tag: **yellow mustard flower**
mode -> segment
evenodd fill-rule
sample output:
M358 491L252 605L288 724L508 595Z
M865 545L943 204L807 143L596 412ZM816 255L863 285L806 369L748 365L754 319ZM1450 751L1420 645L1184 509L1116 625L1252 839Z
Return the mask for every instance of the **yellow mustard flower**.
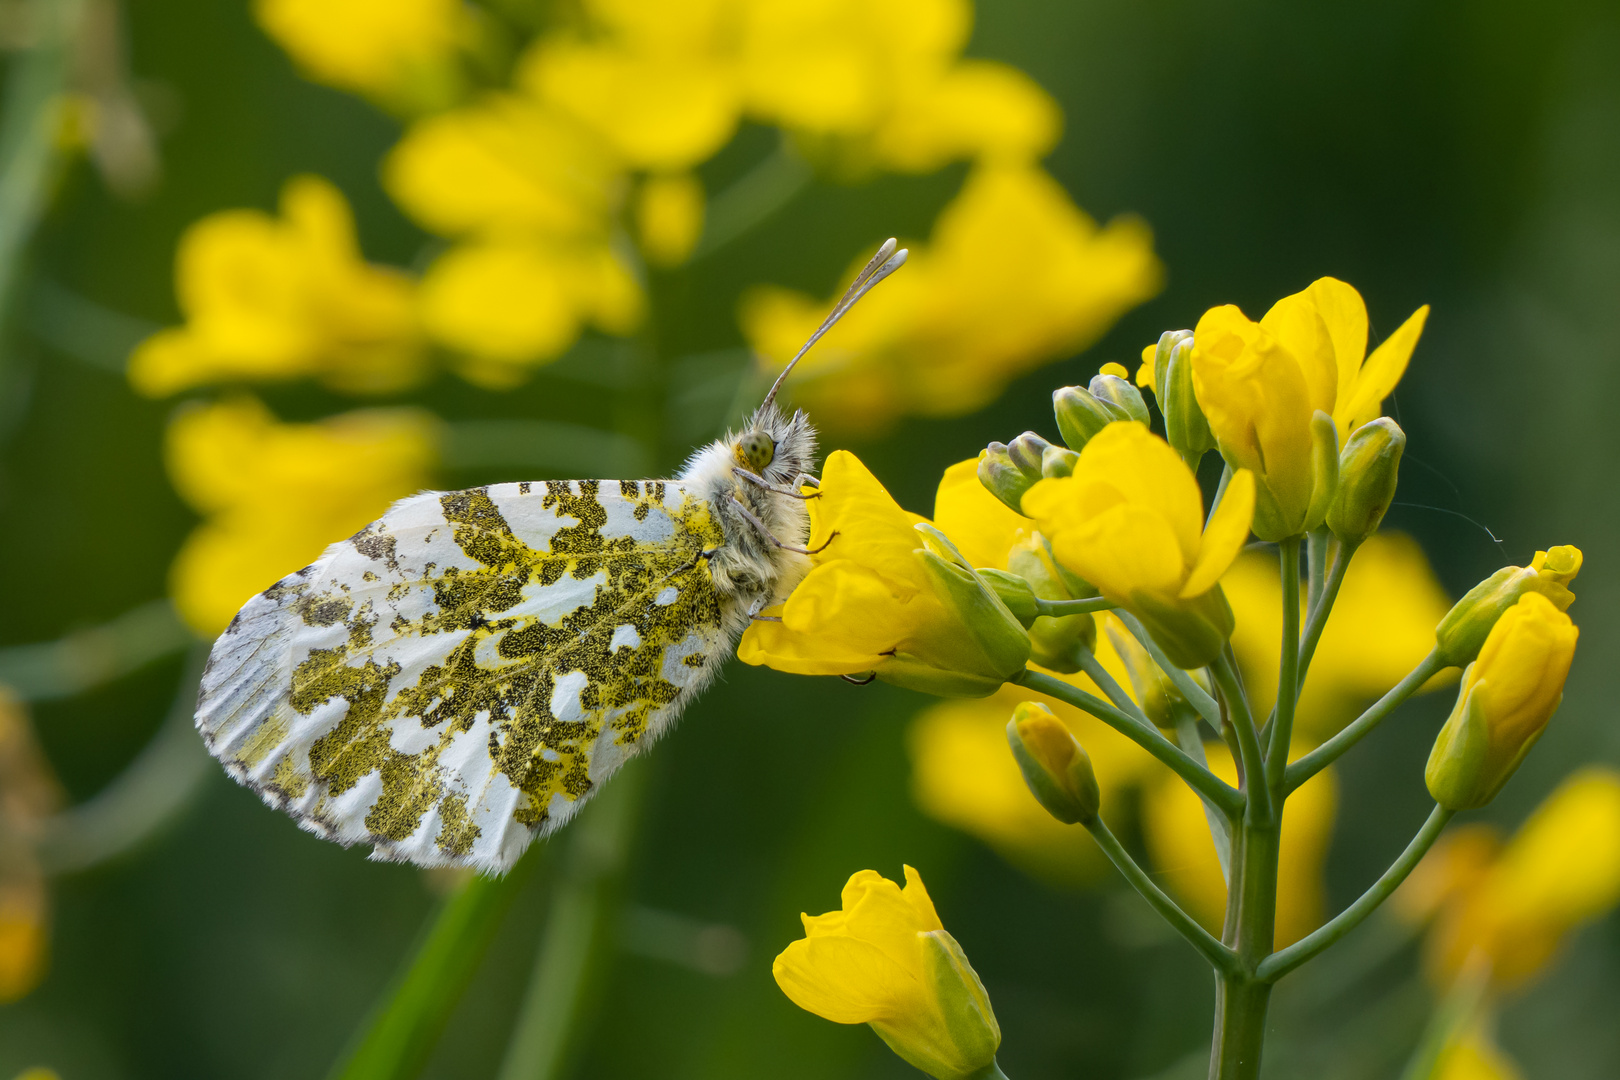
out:
M392 392L419 381L426 372L425 353L414 310L413 282L401 271L366 263L359 252L352 215L340 190L317 176L298 176L283 186L280 219L256 210L231 210L210 215L193 224L182 237L176 259L176 289L186 325L158 332L139 345L129 360L129 379L142 393L160 397L204 383L313 377L336 389L355 392Z
M1481 807L1491 801L1517 769L1559 705L1579 634L1571 619L1542 594L1530 591L1501 616L1485 641L1477 660L1464 671L1456 706L1436 740L1424 775L1430 793L1440 805L1455 810Z
M1056 560L1141 619L1172 661L1186 668L1203 667L1219 653L1233 627L1233 616L1218 583L1244 546L1254 505L1254 481L1247 469L1235 472L1206 529L1201 491L1192 472L1169 445L1134 420L1110 424L1085 445L1070 477L1042 479L1024 495L1022 506L1051 540Z
M806 938L791 943L774 961L772 970L779 987L799 1007L840 1024L867 1023L901 1058L939 1080L964 1080L992 1064L1002 1036L985 989L955 939L945 929L918 873L906 865L904 889L870 869L853 874L841 893L842 909L819 916L802 915Z
M1185 903L1190 914L1214 933L1219 934L1225 914L1226 887L1201 800L1179 777L1162 767L1154 770L1143 796L1142 823L1149 854L1167 888ZM1326 898L1324 871L1337 805L1337 780L1331 767L1318 773L1289 797L1281 831L1274 947L1280 948L1299 940L1323 923ZM1237 774L1227 747L1219 742L1205 745L1210 769L1228 784L1237 784Z
M422 321L430 335L468 358L462 374L492 386L510 385L534 365L556 358L572 344L585 321L617 335L631 332L642 315L643 297L635 275L609 244L626 185L621 163L596 137L564 114L509 94L432 116L414 124L384 162L383 180L391 196L418 222L437 233L464 240L430 266L422 284Z
M1495 987L1508 988L1524 984L1545 970L1574 931L1620 904L1620 773L1609 767L1590 767L1571 775L1543 802L1498 855L1487 835L1473 837L1467 857L1442 860L1419 885L1426 894L1439 896L1438 914L1426 940L1426 967L1432 979L1444 987L1471 965L1485 964ZM1433 909L1408 902L1398 911L1419 919Z
M40 823L63 805L62 791L36 739L26 707L6 688L0 685L0 1005L16 1001L30 993L44 977L48 968L49 940L49 897L44 873L33 847Z
M1523 1080L1523 1073L1498 1047L1488 1031L1486 1018L1482 1018L1464 1026L1441 1050L1432 1070L1424 1080Z
M1436 650L1447 663L1465 666L1477 657L1489 633L1504 612L1513 607L1526 592L1536 592L1546 597L1561 611L1567 611L1575 598L1569 586L1579 574L1584 557L1580 549L1567 544L1536 552L1529 567L1508 566L1499 570L1470 590L1442 619L1435 633Z
M977 168L936 221L928 245L912 244L907 268L850 312L796 368L788 383L795 398L833 430L878 431L906 413L946 417L970 412L992 401L1014 377L1079 350L1100 336L1122 313L1158 292L1163 274L1144 223L1125 217L1098 229L1051 177L1032 165ZM828 304L800 293L764 286L745 295L740 314L745 337L769 368L782 367L823 318Z
M650 177L642 183L636 195L634 206L637 234L641 249L651 264L665 267L678 265L691 254L702 234L705 212L705 203L702 183L690 173Z
M246 600L287 574L313 561L328 544L350 535L377 517L394 501L425 487L436 458L436 421L426 413L404 409L355 411L311 424L280 424L256 399L238 398L180 412L169 427L166 454L170 477L180 495L205 519L185 541L171 569L171 591L180 614L196 632L209 636L222 630Z
M975 696L990 694L1025 666L1030 646L1022 628L986 586L926 547L927 538L915 527L926 520L899 507L881 484L852 453L838 450L828 457L821 479L821 497L810 501L812 567L779 610L781 622L755 621L744 634L737 653L744 662L801 674L837 675L872 672L886 681L940 694Z
M1338 451L1356 428L1380 415L1382 403L1401 378L1426 320L1428 308L1423 306L1367 357L1367 315L1362 297L1352 286L1332 278L1321 278L1304 291L1279 300L1258 323L1252 322L1233 304L1206 311L1195 329L1192 365L1196 397L1223 456L1233 467L1253 470L1260 487L1254 532L1267 541L1304 534L1321 523L1333 493ZM1332 420L1339 442L1331 446L1324 427L1312 420L1318 412Z
M1313 658L1301 693L1296 730L1311 741L1324 741L1350 721L1361 708L1387 691L1428 655L1434 644L1434 628L1449 608L1449 600L1418 543L1406 535L1388 530L1366 539L1353 558ZM1221 581L1237 621L1231 639L1256 714L1264 717L1274 705L1282 636L1280 561L1273 552L1244 551ZM1455 671L1440 674L1423 686L1425 692L1454 681Z
M457 0L254 0L254 15L260 26L285 49L311 78L339 88L360 93L384 104L409 109L446 105L462 85L454 54L469 30L468 10Z

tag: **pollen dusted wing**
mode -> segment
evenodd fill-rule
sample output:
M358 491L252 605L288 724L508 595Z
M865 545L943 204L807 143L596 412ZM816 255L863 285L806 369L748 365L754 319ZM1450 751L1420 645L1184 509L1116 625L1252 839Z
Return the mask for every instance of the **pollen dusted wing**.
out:
M706 504L672 481L556 481L417 495L398 503L380 520L250 601L215 645L203 680L197 723L211 751L234 777L313 832L345 844L371 841L376 858L504 870L534 837L565 822L597 784L668 727L731 651L706 557L724 539Z

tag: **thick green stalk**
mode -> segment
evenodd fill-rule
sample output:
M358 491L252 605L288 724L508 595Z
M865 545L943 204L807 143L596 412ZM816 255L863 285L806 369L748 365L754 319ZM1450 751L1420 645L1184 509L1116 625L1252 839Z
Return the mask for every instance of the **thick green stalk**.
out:
M1183 778L1195 791L1214 802L1230 815L1243 813L1244 796L1199 765L1155 729L1138 721L1129 714L1053 676L1027 668L1011 681L1075 706L1093 715L1137 743Z
M1300 662L1300 540L1296 537L1280 542L1283 621L1278 686L1274 720L1266 753L1266 782L1272 802L1280 807L1283 798L1282 785L1289 752L1302 672Z
M1158 914L1202 954L1218 972L1231 977L1239 974L1236 955L1188 915L1154 883L1129 854L1099 816L1086 826L1110 860L1127 880Z
M1269 957L1259 965L1257 973L1261 979L1274 982L1337 942L1357 926L1403 882L1434 843L1455 812L1437 805L1410 844L1382 876L1357 900L1332 920L1308 936Z
M544 845L536 844L504 878L474 876L444 901L434 921L382 1002L376 1007L350 1049L329 1074L332 1080L404 1080L417 1075L425 1064L451 1014L480 963L509 906L544 851Z
M1293 791L1352 747L1369 733L1403 702L1431 678L1447 666L1437 653L1432 652L1395 686L1353 722L1328 741L1288 766L1284 782L1284 793Z
M1209 1075L1210 1080L1255 1080L1259 1075L1271 985L1243 976L1218 978L1214 1036Z

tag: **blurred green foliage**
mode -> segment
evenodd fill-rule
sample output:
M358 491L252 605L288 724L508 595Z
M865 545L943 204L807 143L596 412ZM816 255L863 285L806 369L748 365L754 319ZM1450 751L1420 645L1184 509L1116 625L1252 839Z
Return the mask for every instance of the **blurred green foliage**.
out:
M1422 302L1435 314L1392 409L1411 439L1391 524L1419 536L1452 592L1552 541L1583 545L1582 646L1561 716L1489 817L1515 822L1577 762L1616 759L1620 564L1619 340L1612 330L1620 270L1620 14L1605 3L1071 3L983 0L970 53L1016 63L1062 101L1068 131L1047 166L1095 216L1135 210L1153 224L1169 287L1085 355L1021 380L996 406L961 420L907 422L883 441L855 447L909 509L926 510L941 468L1025 427L1050 428L1047 395L1227 301L1253 312L1323 273L1352 281L1369 300L1376 338ZM852 870L915 864L988 987L1006 1033L1002 1062L1014 1078L1150 1076L1203 1054L1212 989L1196 955L1158 931L1122 885L1074 896L1038 885L912 807L901 731L920 699L884 686L858 687L733 666L648 761L647 805L627 880L628 916L668 913L741 932L744 961L724 975L622 949L601 972L570 1056L575 1076L728 1077L910 1076L865 1028L836 1028L794 1008L772 985L768 959L798 934L797 911L825 911ZM360 100L303 82L237 3L149 0L128 8L132 71L164 120L162 185L140 202L116 200L83 162L66 169L31 253L31 286L11 308L1 365L0 564L7 568L0 645L40 641L114 616L163 593L169 558L193 522L164 477L159 446L171 404L135 397L120 374L129 324L112 319L76 341L46 294L53 285L151 325L176 321L170 273L175 239L192 220L225 206L271 207L285 177L310 170L334 179L353 201L368 254L407 265L426 240L381 193L375 170L398 125ZM67 1078L306 1077L325 1072L388 981L435 901L422 873L318 842L214 772L180 823L125 858L54 882L53 967L39 991L0 1012L0 1076L47 1063ZM848 188L817 183L720 259L657 275L652 289L665 356L735 348L738 292L762 279L826 295L854 253L885 234L922 234L962 177L953 169ZM1372 926L1328 961L1320 979L1279 991L1271 1075L1391 1077L1418 1036L1429 998L1411 978L1411 947ZM1614 918L1589 930L1559 968L1505 1011L1501 1040L1531 1075L1590 1078L1620 1075L1620 939ZM1426 812L1420 765L1446 703L1418 702L1344 762L1329 895L1340 907L1384 866ZM175 658L35 713L41 739L72 799L86 798L115 776L163 722L182 663ZM527 882L425 1073L436 1078L493 1075L524 992L549 895L545 872ZM564 378L573 357L514 392L494 395L445 377L413 396L446 416L604 418L601 394ZM337 411L341 402L303 384L264 391L279 416L303 420ZM712 191L759 156L771 133L751 129L704 169ZM523 477L470 470L443 478L454 485ZM667 439L657 466L674 469L687 448Z

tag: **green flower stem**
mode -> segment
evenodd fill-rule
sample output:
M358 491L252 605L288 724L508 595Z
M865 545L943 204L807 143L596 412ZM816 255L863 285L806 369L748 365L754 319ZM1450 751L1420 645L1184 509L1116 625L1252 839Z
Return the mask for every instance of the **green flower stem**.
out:
M1290 747L1295 714L1302 677L1300 638L1300 539L1295 537L1280 542L1281 586L1283 621L1278 686L1274 716L1265 758L1265 779L1272 801L1280 806L1283 796L1282 785Z
M1399 857L1363 895L1331 921L1308 936L1265 959L1256 970L1257 977L1268 982L1274 982L1337 942L1357 926L1403 882L1434 843L1455 812L1436 805L1417 834Z
M1137 704L1112 676L1096 659L1094 652L1082 645L1075 649L1075 658L1081 669L1104 693L1113 704L1121 710L1129 714L1145 726L1152 726L1145 714Z
M1056 617L1112 610L1117 606L1112 602L1100 596L1089 598L1053 601L1035 598L1037 615Z
M1437 653L1432 652L1395 686L1353 722L1328 741L1289 765L1286 770L1283 791L1289 794L1355 745L1427 681L1447 666Z
M1027 668L1011 681L1079 708L1098 718L1137 743L1183 778L1194 790L1220 807L1224 813L1235 816L1243 813L1245 802L1243 794L1230 786L1195 761L1151 726L1142 724L1129 714L1053 676Z
M1224 880L1229 884L1231 879L1231 838L1236 829L1236 821L1224 813L1221 808L1208 799L1200 795ZM1200 766L1208 768L1202 737L1197 726L1198 719L1194 711L1183 703L1174 703L1171 710L1176 721L1177 743Z
M1255 1080L1259 1074L1271 984L1245 977L1221 977L1217 982L1217 995L1215 1015L1215 1032L1209 1076L1212 1080Z
M1227 975L1239 974L1238 958L1235 952L1224 945L1185 912L1158 887L1129 854L1099 816L1085 825L1110 860L1133 887L1141 894L1160 916L1174 928L1220 972Z
M1244 777L1243 787L1248 799L1246 820L1251 823L1267 823L1274 819L1273 809L1266 778L1265 765L1251 711L1237 674L1228 646L1226 651L1215 660L1210 669L1225 700L1237 738Z
M969 1075L963 1080L1009 1080L996 1061L992 1060L992 1062L981 1070Z
M1335 539L1330 542L1326 557L1329 564L1322 584L1310 606L1303 638L1300 643L1299 658L1300 688L1303 684L1304 675L1310 664L1356 549L1347 547Z
M588 1011L591 975L612 947L621 903L622 884L645 781L645 762L631 761L567 829L568 852L559 872L531 976L496 1080L552 1080L561 1075Z
M1312 532L1308 537L1306 562L1307 572L1307 614L1314 614L1323 591L1328 554L1333 541L1332 534L1323 526Z
M537 843L504 878L472 877L446 900L396 982L365 1023L350 1049L329 1074L331 1080L402 1080L420 1073L494 936L507 909L546 849Z
M1182 669L1172 663L1140 622L1132 614L1120 608L1116 614L1137 640L1172 681L1183 696L1199 713L1207 721L1218 730L1223 722L1218 703Z

